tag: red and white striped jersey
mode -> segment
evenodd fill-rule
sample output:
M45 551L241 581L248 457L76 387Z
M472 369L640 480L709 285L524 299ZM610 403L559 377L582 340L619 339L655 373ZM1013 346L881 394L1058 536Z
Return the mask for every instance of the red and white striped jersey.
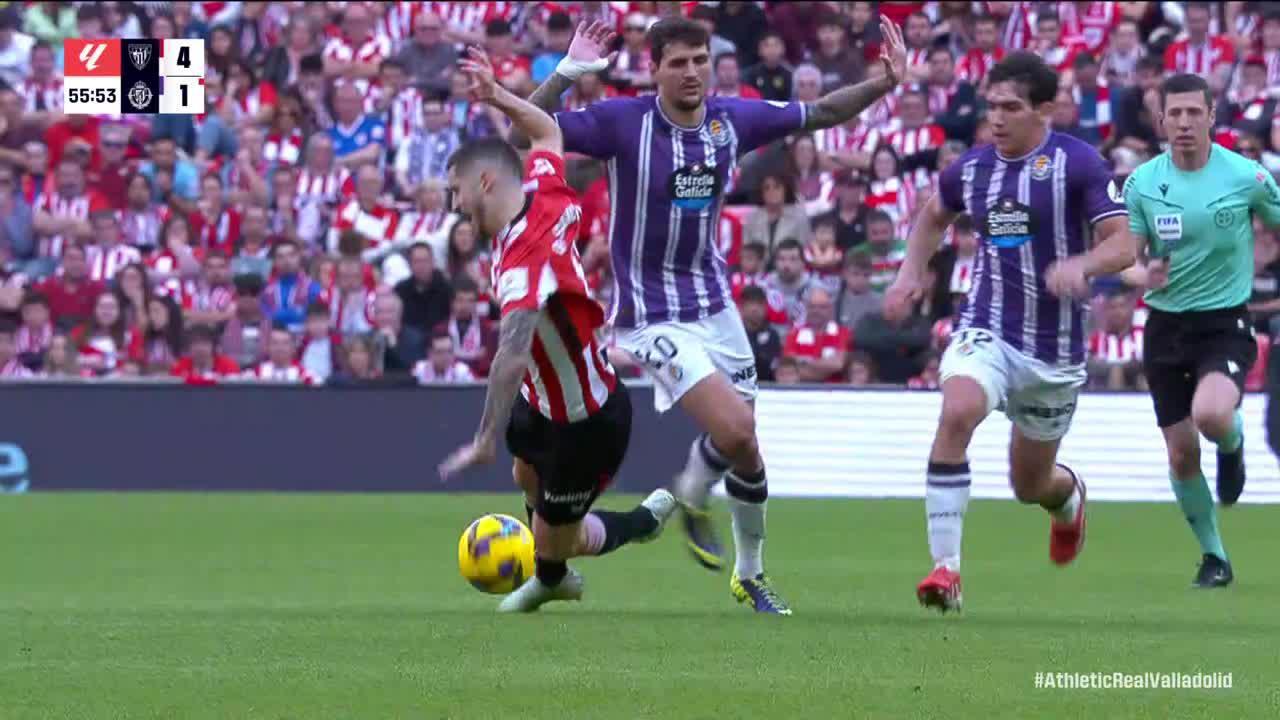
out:
M467 364L457 360L443 372L439 372L429 360L420 360L415 364L412 373L415 378L420 384L437 383L454 383L471 382L476 380L475 376Z
M1061 44L1038 53L1047 64L1060 74L1071 71L1075 60L1081 53L1086 52L1085 46L1080 42L1072 40L1063 40Z
M427 237L441 230L449 214L445 209L425 213L414 210L401 216L397 232L397 239L403 239L415 241L426 241Z
M85 246L90 276L93 281L106 282L112 280L119 271L129 264L141 262L142 258L141 252L130 244L119 244L109 247L102 247L95 245Z
M360 334L372 331L374 327L374 311L377 294L372 288L363 287L356 291L345 293L335 288L324 294L324 299L330 310L330 325L337 332L343 335Z
M1034 2L1020 1L1014 3L1006 21L1002 36L1001 47L1008 51L1028 49L1034 36L1031 18Z
M740 262L741 250L744 240L744 228L742 217L732 212L722 212L717 227L717 248L729 267L737 267Z
M370 210L364 210L361 206L359 200L353 197L346 202L337 212L329 232L328 245L330 251L336 252L340 235L344 231L349 229L354 230L366 240L369 248L376 247L394 240L400 219L399 213L395 208L378 203Z
M953 294L961 294L967 296L973 285L973 277L977 262L977 254L962 256L957 256L953 265L951 277L949 283L949 292Z
M50 347L54 335L52 323L47 323L41 327L34 329L26 325L19 327L15 333L14 340L16 352L20 354L31 354L42 353Z
M331 38L325 46L321 57L335 61L347 63L353 62L378 64L391 56L392 50L391 40L385 35L375 34L356 44L349 43L343 36ZM371 81L365 78L347 79L338 75L333 81L335 87L350 82L357 88L361 95L367 99L371 86Z
M37 211L44 211L56 217L72 217L88 221L92 213L110 209L109 204L101 195L92 190L73 197L66 197L55 191L43 194L36 207ZM61 258L62 252L66 238L61 235L39 237L38 245L39 255L46 258Z
M120 230L125 242L136 247L154 247L159 244L159 231L165 220L158 206L150 205L146 210L139 212L125 210L122 214L120 225Z
M0 365L0 378L19 379L26 379L36 377L33 373L15 357Z
M1139 44L1132 50L1128 52L1121 52L1112 46L1102 57L1100 63L1100 70L1103 77L1114 76L1121 84L1128 86L1136 83L1136 76L1137 64L1147 53L1146 48Z
M848 123L815 131L813 136L817 152L830 154L849 151L872 153L879 145L882 139L881 131L860 119L856 119Z
M354 194L354 176L344 167L335 166L326 173L319 173L305 167L299 172L295 202L298 205L314 203L335 205Z
M319 380L309 371L304 368L296 361L286 366L278 366L268 360L245 372L242 377L261 380L305 385L310 386L321 384Z
M279 162L286 165L295 166L300 162L301 158L304 139L301 130L296 128L287 136L277 133L271 135L266 138L263 149L263 157L268 162Z
M227 285L212 286L202 280L198 281L188 281L182 284L180 303L184 311L219 312L225 311L232 307L235 297L234 287Z
M957 78L947 87L930 84L926 86L928 94L928 108L931 115L938 116L946 113L953 97L955 96L960 87L961 80Z
M386 121L390 147L396 147L410 137L416 129L423 127L422 105L424 100L422 94L417 88L405 87L391 101L386 114L377 114ZM379 101L386 90L375 82L370 88L364 102L364 113L369 114L376 114L375 104Z
M236 112L239 117L256 118L263 108L276 106L278 102L278 95L275 87L270 81L260 81L258 85L246 92L236 101Z
M1225 36L1209 36L1206 43L1192 47L1188 38L1176 41L1165 50L1164 63L1166 71L1203 75L1209 75L1219 66L1232 64L1235 60L1235 50L1233 45Z
M885 138L885 142L895 150L900 158L905 158L915 154L940 147L945 141L945 132L937 125L929 124L913 129L899 129L891 133Z
M599 411L617 384L616 375L594 333L604 322L604 312L591 298L575 241L582 212L574 192L566 183L563 159L553 152L537 151L530 153L526 163L526 206L520 215L493 239L493 280L503 317L516 310L540 311L532 349L533 361L526 374L521 395L544 416L556 422L579 422Z
M1095 93L1096 115L1092 118L1079 117L1080 126L1088 128L1097 127L1103 139L1109 138L1112 130L1112 118L1110 94L1109 86L1101 83L1101 79ZM1072 89L1072 95L1077 108L1081 108L1082 92L1079 86L1075 85Z
M1266 65L1267 71L1267 87L1270 88L1280 87L1280 50L1268 50L1262 53L1262 57Z
M447 27L454 32L465 33L483 33L486 23L495 19L512 19L520 2L424 2L425 7L443 19Z
M61 112L63 105L63 77L55 77L46 82L41 82L31 79L25 80L18 89L23 99L24 112L30 113L41 112Z
M996 47L992 52L986 52L976 48L972 48L957 61L956 70L957 77L976 86L982 82L988 72L1000 61L1004 58L1006 50L1002 47Z
M912 68L921 67L927 67L928 63L928 53L931 48L927 47L919 49L907 47L907 67L909 72Z
M1091 54L1097 55L1104 50L1108 44L1110 34L1122 18L1118 3L1093 1L1089 3L1084 12L1078 12L1075 3L1071 2L1056 3L1056 9L1061 23L1063 39L1080 41Z
M217 218L212 220L205 218L201 212L197 211L190 216L191 224L196 246L205 250L215 249L221 251L229 257L234 254L234 247L239 238L241 221L240 215L234 208L224 208Z
M1142 328L1132 327L1128 333L1120 334L1108 333L1102 330L1095 331L1090 337L1089 344L1089 357L1103 361L1110 364L1122 364L1142 360L1143 332Z
M399 0L385 5L385 12L378 22L376 33L385 36L393 48L398 47L400 43L407 40L412 36L413 26L416 20L425 9L424 2Z

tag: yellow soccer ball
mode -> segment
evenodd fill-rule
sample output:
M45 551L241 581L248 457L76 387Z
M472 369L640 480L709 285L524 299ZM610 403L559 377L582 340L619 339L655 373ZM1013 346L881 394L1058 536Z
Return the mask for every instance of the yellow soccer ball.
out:
M459 540L458 557L460 574L477 589L490 594L507 594L521 586L535 571L534 537L528 527L516 518L501 514L488 514L474 521L464 532Z

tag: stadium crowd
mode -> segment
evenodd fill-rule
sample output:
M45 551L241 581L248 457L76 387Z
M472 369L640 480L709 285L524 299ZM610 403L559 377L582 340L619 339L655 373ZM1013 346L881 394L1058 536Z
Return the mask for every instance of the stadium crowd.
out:
M978 237L963 216L932 263L935 290L913 318L895 325L881 315L881 296L901 262L913 212L935 191L939 170L972 145L989 141L982 99L985 74L1008 50L1034 49L1062 74L1052 127L1094 143L1121 177L1162 150L1156 87L1166 72L1206 75L1218 97L1217 142L1280 171L1280 9L1263 2L565 2L0 2L0 377L177 376L198 384L234 377L309 383L376 381L461 382L484 378L497 344L486 240L469 219L450 212L444 182L448 157L467 139L510 133L502 115L469 101L454 62L468 43L488 49L502 84L525 96L554 70L580 22L601 19L618 28L618 56L605 74L584 76L562 101L570 110L613 96L653 93L644 31L664 14L684 13L712 31L713 94L804 102L879 71L877 13L900 23L909 46L910 82L848 124L759 149L741 163L717 237L764 381L937 386L938 356L948 337L953 311L971 283ZM61 113L64 38L205 38L206 113L198 115L67 116ZM1089 358L1094 387L1139 389L1143 311L1138 294L1106 278L1097 283ZM603 305L610 301L608 182L602 163L570 156L570 171L583 203L579 242L590 285ZM1280 251L1274 234L1258 232L1254 303L1262 356L1280 327ZM619 353L617 363L637 375L639 370ZM1266 358L1249 382L1260 387Z

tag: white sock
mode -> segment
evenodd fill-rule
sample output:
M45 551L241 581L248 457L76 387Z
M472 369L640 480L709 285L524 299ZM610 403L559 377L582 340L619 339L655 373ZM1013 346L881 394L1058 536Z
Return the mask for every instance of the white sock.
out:
M1056 509L1048 510L1053 519L1059 523L1068 524L1074 521L1080 502L1079 486L1075 481L1075 474L1067 466L1058 464L1072 476L1073 482L1073 487L1070 495L1063 505Z
M963 521L970 495L971 478L967 462L958 464L938 463L930 462L928 470L926 496L927 530L931 555L935 566L944 565L954 571L959 572Z
M765 522L767 498L767 481L765 473L762 469L757 476L743 478L736 472L731 472L725 477L726 491L729 496L736 555L735 570L739 578L753 578L763 573L763 548L765 537Z
M688 500L696 507L705 507L710 490L714 485L722 479L729 468L729 463L713 445L708 434L704 433L696 438L690 447L688 459L684 472L695 480L690 486Z

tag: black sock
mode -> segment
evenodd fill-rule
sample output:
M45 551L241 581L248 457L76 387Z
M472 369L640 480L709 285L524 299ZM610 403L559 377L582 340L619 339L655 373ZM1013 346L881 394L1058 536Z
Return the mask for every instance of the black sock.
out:
M526 514L528 521L528 526L532 532L533 526L533 521L534 511L533 507L526 503L525 506Z
M638 537L642 537L651 533L658 528L658 521L647 508L640 506L628 512L593 511L605 527L605 539L604 544L598 554L603 555L615 550Z
M766 503L768 496L767 480L764 468L754 474L741 473L735 469L725 476L725 485L726 493L731 497L742 502L756 505Z
M557 586L565 577L568 571L568 567L566 561L556 560L551 560L541 557L536 557L536 577L541 581L543 585L549 588Z

